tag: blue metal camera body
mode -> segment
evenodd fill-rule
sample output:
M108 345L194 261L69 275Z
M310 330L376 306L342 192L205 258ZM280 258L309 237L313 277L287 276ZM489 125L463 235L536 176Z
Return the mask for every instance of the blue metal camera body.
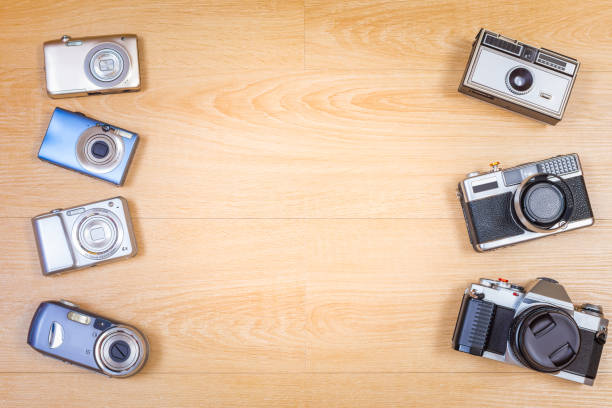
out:
M139 138L137 134L88 117L82 114L56 108L53 113L46 133L41 145L38 156L41 160L97 178L107 181L119 186L123 184L136 149Z
M78 365L113 377L126 377L137 373L144 365L148 356L148 343L143 334L133 327L121 324L82 310L78 306L67 301L47 301L40 304L32 319L27 340L28 344L37 351L65 362Z

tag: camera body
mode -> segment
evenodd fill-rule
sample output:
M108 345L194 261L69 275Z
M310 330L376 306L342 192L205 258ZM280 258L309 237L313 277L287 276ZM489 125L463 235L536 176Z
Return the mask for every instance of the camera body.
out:
M111 199L86 204L66 209L58 209L32 218L32 222L43 276L82 268L134 256L138 252L127 202L123 197L116 197Z
M577 60L543 48L541 49L507 38L487 30L481 29L474 42L468 63L459 88L460 92L542 121L551 124L555 124L562 119L580 64Z
M47 94L53 98L58 98L108 93L136 91L140 90L140 78L138 54L138 43L136 35L124 34L107 36L89 37L73 39L65 34L61 39L45 42L43 47Z
M578 154L567 154L502 170L497 162L492 164L492 170L487 173L472 172L458 186L458 197L461 203L470 241L475 250L481 252L558 233L592 225L594 220Z
M592 385L596 376L607 334L608 320L604 318L601 307L590 304L574 306L564 288L557 281L547 278L538 278L525 288L502 279L496 280L482 278L478 283L474 283L465 291L453 336L453 349L463 352L529 368L583 384Z
M139 139L137 134L91 118L79 113L69 111L59 108L55 108L39 150L38 156L41 160L97 178L121 186L124 182L129 168L136 150Z
M140 331L133 327L122 324L79 309L77 305L67 301L47 301L40 304L32 319L27 340L28 344L37 351L68 363L74 364L114 377L128 377L140 371L148 358L149 346L146 338Z

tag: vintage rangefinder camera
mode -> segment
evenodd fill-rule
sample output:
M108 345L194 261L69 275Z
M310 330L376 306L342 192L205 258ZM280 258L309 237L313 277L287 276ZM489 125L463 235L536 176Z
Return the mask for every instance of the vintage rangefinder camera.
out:
M578 156L573 153L502 170L497 162L491 163L492 169L487 173L470 172L466 179L459 183L458 193L465 219L470 240L475 250L485 251L545 236L592 225L594 220Z
M27 340L28 344L36 350L46 355L99 372L111 377L127 377L135 374L142 369L148 358L149 346L146 338L140 331L133 327L116 322L82 310L77 305L64 300L59 301L47 301L40 304L32 319Z
M43 46L47 93L50 97L55 98L135 91L140 90L140 79L137 37L133 35L125 34L108 36L90 37L74 39L66 35L58 40L46 42Z
M121 186L123 184L134 155L139 139L137 134L85 116L81 113L71 112L57 107L53 113L38 153L39 159Z
M471 54L459 88L460 92L554 125L562 119L580 65L577 60L546 49L539 49L481 28L473 45Z
M43 276L96 265L113 260L118 260L136 255L137 248L127 202L124 198L119 197L73 207L68 209L57 209L45 214L34 217L32 221Z
M465 291L454 332L453 349L503 362L515 364L584 384L592 385L596 376L603 348L606 341L608 321L603 316L602 307L591 304L574 306L564 288L557 281L547 278L538 278L526 288L510 283L506 280L480 279L480 283L474 283Z

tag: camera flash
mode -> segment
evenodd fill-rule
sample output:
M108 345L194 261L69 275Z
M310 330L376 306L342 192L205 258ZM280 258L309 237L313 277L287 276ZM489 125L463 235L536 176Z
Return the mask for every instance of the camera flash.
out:
M74 311L70 311L67 316L70 320L86 325L88 325L91 321L90 317L76 312Z

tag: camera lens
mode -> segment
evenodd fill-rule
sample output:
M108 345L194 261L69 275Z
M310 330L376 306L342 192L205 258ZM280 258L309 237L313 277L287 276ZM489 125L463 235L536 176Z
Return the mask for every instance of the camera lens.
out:
M533 369L543 372L557 372L564 369L574 361L580 348L580 331L574 319L564 311L559 308L551 306L539 306L528 309L516 318L511 329L511 346L512 350L521 363Z
M109 151L109 147L107 143L104 141L98 140L93 143L93 144L91 148L91 152L94 157L100 159L102 159L107 156L107 155Z
M122 224L118 217L113 213L105 209L92 209L80 215L79 219L75 223L73 229L73 242L77 250L84 256L91 259L99 260L108 258L114 254L119 248L123 241L123 229Z
M130 60L127 52L121 45L111 42L100 44L90 50L87 54L84 61L84 71L90 81L96 85L103 88L110 88L124 81L130 68Z
M525 216L534 224L543 227L552 226L561 219L565 210L565 199L563 191L559 187L552 183L548 182L541 182L533 185L527 189L523 196L522 205Z
M98 365L103 372L112 376L124 377L134 374L140 370L146 362L148 355L148 343L142 334L135 328L123 325L119 325L102 332L96 341L94 349L94 356Z
M131 351L129 344L122 340L118 340L111 344L109 351L109 354L112 360L118 363L123 363L130 357Z
M121 74L124 66L123 59L119 53L112 49L101 49L92 56L90 63L90 69L93 76L97 79L104 82L109 82L118 78Z
M533 75L527 68L523 67L515 67L508 72L506 79L506 83L508 87L513 93L520 94L524 94L528 92L531 88L533 84Z
M125 149L122 137L115 135L115 129L97 125L88 128L82 132L77 141L75 148L76 157L80 165L89 172L101 174L110 172L120 165Z

